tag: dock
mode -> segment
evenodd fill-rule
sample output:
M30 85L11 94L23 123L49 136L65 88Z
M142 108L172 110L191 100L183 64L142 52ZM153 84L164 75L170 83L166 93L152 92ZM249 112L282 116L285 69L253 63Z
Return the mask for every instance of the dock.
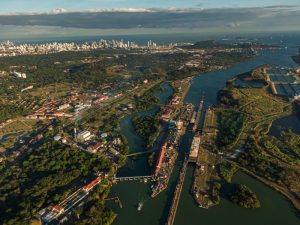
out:
M215 147L215 140L217 133L217 125L216 127L217 119L215 110L211 106L206 110L203 127L201 132L194 136L199 138L195 145L191 147L199 150L196 158L196 150L192 158L195 163L196 161L196 167L194 173L194 179L192 188L192 192L195 200L198 203L199 207L206 209L218 203L213 202L211 198L211 185L209 181L212 179L215 170L214 167L217 159L215 154L212 153L212 151ZM190 150L193 152L193 149Z
M119 197L117 195L116 197L106 198L105 201L112 201L113 200L117 205L118 203L119 208L123 208L123 205Z
M189 162L188 158L186 158L181 169L179 177L177 183L174 195L172 202L171 209L170 207L169 213L166 224L164 225L173 225L175 220L177 210L179 203L182 190L184 183L186 173L188 166L188 162Z
M194 133L198 127L199 123L202 113L204 100L204 96L203 96L199 104L198 110L197 112L195 121L194 122L193 129Z
M132 176L128 177L130 176L126 177L115 177L113 178L113 182L114 182L117 183L115 182L126 181L140 181L147 182L149 180L153 180L154 176L152 175L149 175L145 176Z

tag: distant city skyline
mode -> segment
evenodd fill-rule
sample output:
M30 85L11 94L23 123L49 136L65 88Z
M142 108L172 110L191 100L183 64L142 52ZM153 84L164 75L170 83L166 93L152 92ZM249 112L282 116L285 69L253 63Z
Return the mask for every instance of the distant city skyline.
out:
M78 1L68 0L42 0L44 1L36 0L0 0L0 14L19 13L33 13L56 12L59 8L58 12L69 11L78 11L102 9L121 8L194 8L233 8L240 7L244 8L253 7L263 7L281 5L300 5L299 0L250 0L212 0L188 0L184 1L180 0L141 0L82 0Z

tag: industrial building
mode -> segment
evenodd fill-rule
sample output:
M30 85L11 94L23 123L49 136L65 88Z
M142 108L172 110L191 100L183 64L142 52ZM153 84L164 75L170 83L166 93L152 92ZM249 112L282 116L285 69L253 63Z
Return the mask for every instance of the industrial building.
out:
M80 131L82 132L78 133L77 138L78 140L84 142L90 140L93 136L90 131L84 130L85 131Z
M97 176L96 179L95 179L86 185L80 188L71 194L64 200L58 204L53 204L39 211L37 217L40 218L43 223L44 224L48 224L55 220L62 217L73 209L79 206L82 201L87 197L92 189L102 181L104 177L102 176Z
M200 147L200 142L201 140L200 135L196 134L193 139L191 146L189 157L189 161L194 162L196 162L198 155Z

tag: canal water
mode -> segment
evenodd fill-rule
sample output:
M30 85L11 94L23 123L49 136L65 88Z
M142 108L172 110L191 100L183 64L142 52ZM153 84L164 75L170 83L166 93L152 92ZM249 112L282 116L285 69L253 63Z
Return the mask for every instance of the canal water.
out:
M295 115L291 115L274 121L270 130L269 133L270 134L276 137L279 137L282 130L286 131L291 130L296 133L299 134L300 134L300 119Z
M140 152L145 151L145 144L142 138L135 133L134 128L132 122L132 118L135 116L141 116L152 115L159 111L159 106L154 107L154 108L144 112L139 112L132 115L129 115L123 118L120 125L122 133L124 134L128 141L130 148L131 153ZM140 156L136 159L129 158L127 164L118 172L117 176L131 176L150 175L151 169L148 163L148 156ZM160 104L166 104L169 99L173 94L173 90L169 83L165 82L160 85L160 89L155 92L155 96L159 99Z
M190 193L190 189L192 182L193 169L191 166L188 170L175 221L175 225L193 225L197 224L206 225L296 225L300 223L299 215L292 206L283 196L259 182L243 173L237 173L233 180L234 183L242 183L247 185L253 189L261 201L262 208L253 210L240 208L227 200L226 188L222 189L221 204L208 210L200 209L195 203ZM112 187L111 194L119 196L123 204L123 208L119 209L117 205L111 202L107 205L119 215L113 225L164 225L166 221L169 209L172 199L184 152L188 151L192 136L188 133L183 138L180 148L180 156L177 162L170 180L168 189L163 192L153 199L150 198L150 186L143 183L137 182L120 182ZM227 80L238 74L247 72L255 67L267 64L283 66L288 66L294 64L290 57L297 52L296 45L292 45L287 49L272 52L268 51L261 52L260 56L255 59L245 62L240 63L226 70L201 74L193 79L191 88L184 101L198 105L203 93L205 93L205 101L204 108L210 105L217 104L216 99L218 91L224 87ZM143 141L136 135L132 126L130 117L126 117L121 123L121 130L128 139L131 150L137 152L143 150ZM126 166L119 171L119 175L142 175L150 173L146 157L135 161L130 159ZM137 211L137 206L140 201L145 202L142 211Z

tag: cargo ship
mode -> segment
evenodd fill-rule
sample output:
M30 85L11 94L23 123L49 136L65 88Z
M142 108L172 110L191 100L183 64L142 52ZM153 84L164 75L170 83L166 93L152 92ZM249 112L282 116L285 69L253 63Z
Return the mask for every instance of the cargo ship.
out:
M154 173L155 182L151 189L152 191L151 197L155 197L160 193L167 188L169 181L171 175L178 155L179 143L183 134L185 133L187 127L190 123L194 112L194 105L190 103L189 104L185 104L180 108L179 113L175 118L178 123L177 129L168 130L168 134L164 143L159 152L159 153Z
M152 192L151 196L152 198L156 196L160 193L167 188L171 174L172 174L173 168L178 155L177 149L173 145L166 142L162 147L160 151L156 167L155 168L154 174L155 180L154 184L152 187Z
M195 120L193 124L193 131L195 132L198 127L202 112L203 108L204 100L204 96L203 96L199 104L198 111L197 111Z
M194 110L192 117L190 121L191 124L195 124L197 114Z

